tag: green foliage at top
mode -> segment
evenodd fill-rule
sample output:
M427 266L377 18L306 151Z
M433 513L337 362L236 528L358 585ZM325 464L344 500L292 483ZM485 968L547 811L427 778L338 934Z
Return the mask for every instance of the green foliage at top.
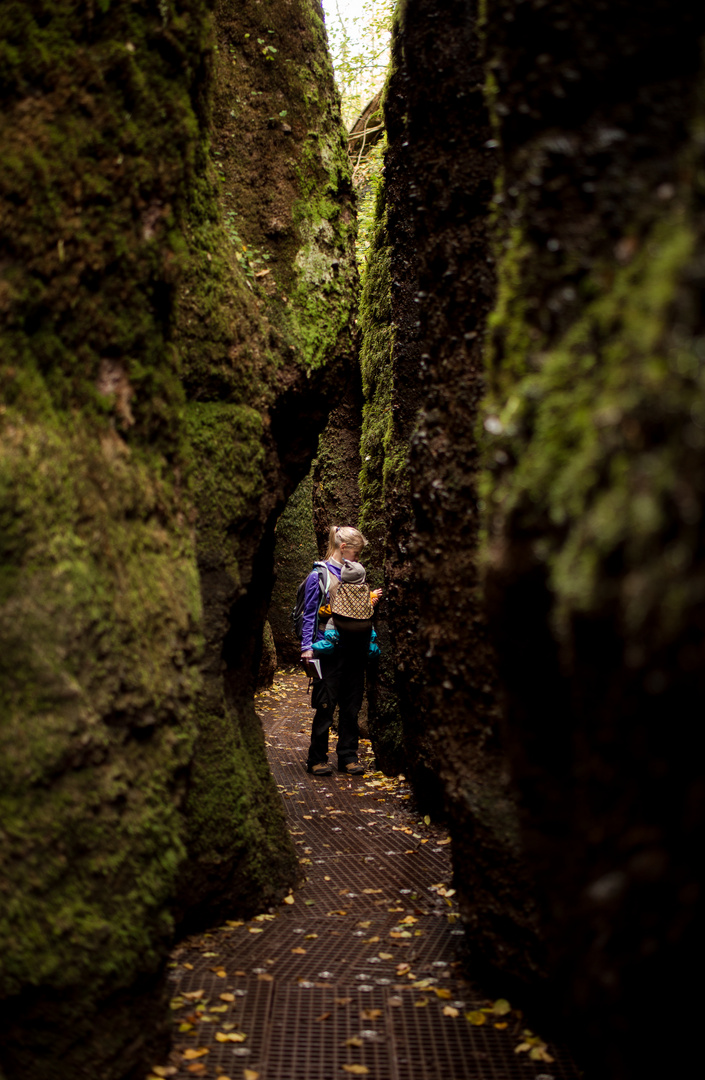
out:
M341 96L343 120L348 129L384 83L389 62L389 51L395 0L364 0L358 5L348 7L343 0L325 0L327 34L336 80Z

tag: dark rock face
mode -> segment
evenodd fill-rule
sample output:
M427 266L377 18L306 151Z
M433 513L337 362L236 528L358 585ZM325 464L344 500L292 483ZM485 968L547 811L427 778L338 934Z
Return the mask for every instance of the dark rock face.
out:
M488 595L506 693L507 740L526 813L525 845L542 894L553 972L579 1015L602 1072L617 1076L655 1075L688 1067L690 1022L671 998L664 1007L663 985L687 985L689 961L701 943L702 768L687 751L689 715L704 702L703 512L705 505L705 385L702 361L703 305L701 166L702 11L656 3L589 7L498 4L487 26L487 62L495 84L491 101L501 141L502 180L498 200L498 302L490 321L483 488L486 499ZM671 1022L687 1032L679 1047L666 1034ZM687 728L664 739L676 716Z
M419 799L445 803L451 819L457 882L479 955L556 1007L575 1022L582 1055L597 1076L636 1077L683 1071L694 1054L692 1005L664 994L666 986L683 986L702 945L703 770L690 746L690 716L703 705L705 443L703 353L703 272L701 12L659 3L594 5L499 2L486 8L479 44L474 6L409 0L397 29L394 65L385 106L390 144L384 202L366 290L368 401L387 387L388 427L366 436L378 453L380 485L370 473L364 494L383 495L391 639L403 681L390 682ZM390 458L396 424L402 464ZM505 691L501 726L496 688ZM516 785L508 785L507 753Z
M379 762L389 770L407 769L422 809L449 816L453 838L456 881L475 959L495 965L520 982L534 981L544 962L536 932L534 899L521 859L518 816L500 743L495 660L488 641L477 559L479 515L476 487L478 463L475 423L483 390L482 343L484 324L495 290L487 217L496 169L496 154L485 146L492 133L485 101L474 8L459 3L443 9L432 3L409 3L396 35L393 62L385 103L389 144L383 197L378 208L378 229L365 283L361 313L363 374L369 405L363 439L363 485L366 519L384 540L387 595L380 635L386 648L369 722Z
M0 267L1 406L0 495L0 838L1 1066L8 1079L143 1073L164 1042L163 962L176 927L276 903L297 872L252 701L272 580L274 521L305 471L330 408L329 391L347 377L355 271L349 169L319 10L305 0L287 5L188 1L179 5L81 5L55 0L2 8L0 209L3 239Z

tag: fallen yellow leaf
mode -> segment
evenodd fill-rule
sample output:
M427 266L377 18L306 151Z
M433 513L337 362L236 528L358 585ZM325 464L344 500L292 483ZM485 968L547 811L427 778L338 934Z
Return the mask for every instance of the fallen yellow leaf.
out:
M182 995L186 1000L191 1001L197 1001L201 999L205 994L205 990L201 989L200 990L189 992L187 992Z
M301 955L305 955L307 950L304 949L300 947L296 947L291 950L292 953L295 954Z
M478 1009L464 1013L466 1018L473 1026L483 1026L486 1022L486 1015Z
M259 981L274 981L274 976L268 973L261 973L257 976Z
M183 1053L183 1060L193 1060L204 1056L209 1053L209 1049L205 1047L193 1048L186 1049Z
M393 954L387 953L382 953L382 952L378 954L378 955L380 959L385 960L393 959Z
M341 1045L341 1046L353 1048L359 1048L363 1046L363 1040L358 1036L354 1036L345 1040Z
M206 1066L201 1063L195 1063L187 1066L187 1070L191 1073L200 1075L206 1073Z
M505 1021L506 1022L498 1022L494 1023L494 1027L497 1029L502 1030L507 1028L509 1024Z
M445 1006L442 1011L443 1015L450 1017L455 1018L459 1016L459 1009L452 1006Z
M340 1006L344 1006L349 1005L352 1001L352 997L347 997L345 998L336 998L335 1001L336 1005Z
M347 915L347 910L332 910L327 912L327 916L331 916L338 915L343 916Z
M304 940L313 940L317 938L318 938L318 934L316 933L311 933L304 935Z
M185 962L183 965L184 968L188 970L193 970L193 965Z
M245 1068L243 1074L243 1080L259 1080L259 1072L255 1070ZM227 1078L218 1078L218 1080L227 1080Z
M345 1064L341 1066L344 1072L355 1075L366 1075L370 1072L366 1066L357 1064Z
M422 1007L427 1006L428 1002L428 1001L425 997L414 1002L415 1007Z
M382 1016L382 1009L364 1009L360 1013L362 1019L368 1020L373 1020L378 1018Z
M258 934L263 932L263 928L259 927L249 927L248 929L250 933L254 934Z
M219 996L222 1001L229 1002L235 1002L235 995L231 993L223 993L219 995Z
M445 988L436 988L435 991L437 997L441 999L449 999L453 996L450 990Z
M288 905L293 905L295 902L295 898L293 895L289 894L283 898L283 903L284 903Z
M241 1043L245 1041L247 1036L241 1032L216 1032L215 1037L216 1041L223 1043L233 1042L234 1043Z
M330 1018L331 1014L330 1012L326 1012L315 1018L315 1022L320 1022Z
M511 1010L510 1003L505 999L497 999L492 1006L492 1011L494 1015L501 1016L508 1014Z

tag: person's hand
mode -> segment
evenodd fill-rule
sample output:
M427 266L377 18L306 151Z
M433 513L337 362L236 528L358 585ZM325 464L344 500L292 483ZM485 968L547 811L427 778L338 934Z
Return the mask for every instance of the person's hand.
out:
M371 591L370 596L371 601L374 607L383 595L383 590L380 588Z
M310 650L302 651L301 656L301 661L313 659L314 654L312 649L308 649Z

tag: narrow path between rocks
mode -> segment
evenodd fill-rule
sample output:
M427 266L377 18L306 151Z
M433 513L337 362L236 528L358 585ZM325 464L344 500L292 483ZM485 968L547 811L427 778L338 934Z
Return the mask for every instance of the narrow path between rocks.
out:
M264 913L245 923L234 921L187 940L174 952L172 968L175 1047L167 1064L155 1067L149 1076L206 1077L210 1080L339 1080L358 1075L374 1080L574 1080L579 1074L565 1055L526 1034L521 1016L502 1001L492 1001L464 979L457 955L464 933L454 905L448 840L443 830L415 816L403 777L392 781L377 772L354 778L338 775L316 780L304 771L311 714L303 675L279 674L272 689L257 696L271 767L284 799L290 828L308 880L277 911ZM371 745L362 742L362 760L372 767Z

